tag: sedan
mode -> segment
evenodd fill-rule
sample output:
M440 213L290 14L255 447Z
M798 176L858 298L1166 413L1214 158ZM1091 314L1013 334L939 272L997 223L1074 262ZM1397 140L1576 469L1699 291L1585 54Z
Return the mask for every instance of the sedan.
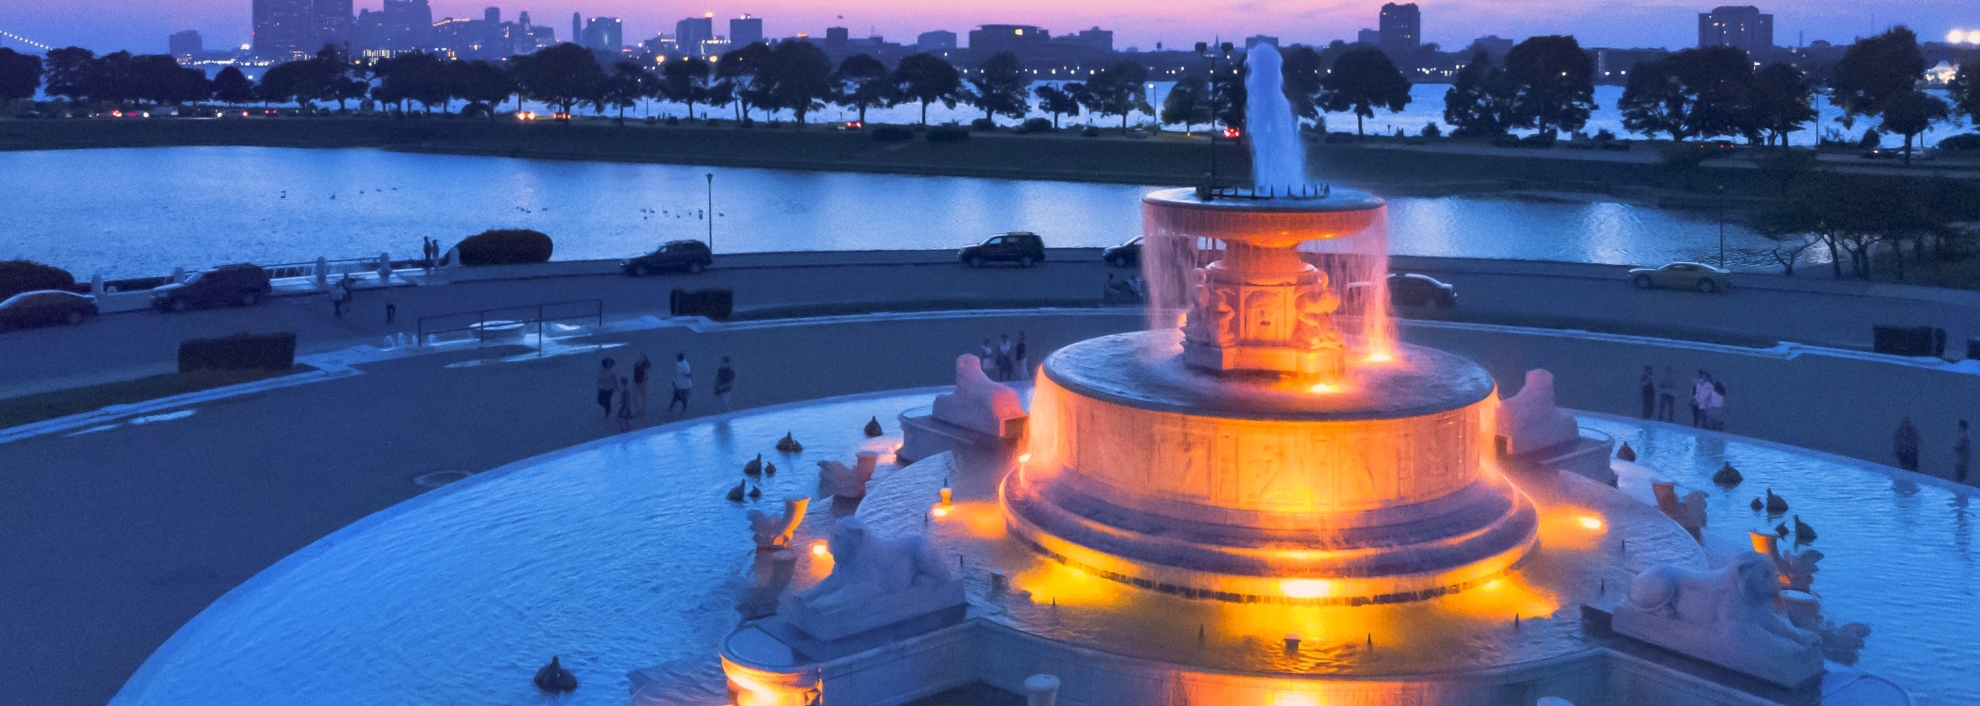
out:
M1143 244L1143 239L1140 235L1126 242L1105 248L1102 252L1103 259L1109 266L1118 267L1128 267L1139 266Z
M94 297L58 290L41 290L22 293L0 302L0 330L67 324L79 324L98 315L98 308Z
M1454 285L1442 282L1427 275L1412 273L1391 273L1387 279L1391 307L1449 308L1456 306L1457 298ZM1345 287L1345 298L1351 306L1358 305L1369 289L1370 282L1352 282Z
M1637 268L1629 270L1627 274L1629 281L1639 289L1659 288L1687 289L1707 293L1722 291L1732 286L1729 270L1692 262L1675 262L1656 268Z

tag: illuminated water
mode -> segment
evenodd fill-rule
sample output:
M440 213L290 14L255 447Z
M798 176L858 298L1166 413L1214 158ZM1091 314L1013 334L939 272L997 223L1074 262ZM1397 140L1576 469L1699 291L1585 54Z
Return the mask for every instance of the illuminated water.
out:
M707 237L705 174L713 171L717 252L953 248L1008 230L1035 230L1052 246L1108 246L1141 234L1139 197L1154 187L1054 182L708 168L668 165L541 161L352 150L189 147L0 153L0 174L8 175L0 199L0 259L22 257L55 264L85 277L97 270L115 278L160 275L177 268L243 261L270 263L417 253L423 236L449 243L487 228L537 228L554 236L557 259L614 258L645 252L664 240ZM1720 229L1714 212L1663 210L1618 203L1462 198L1390 198L1389 245L1391 253L1633 264L1717 258ZM1727 227L1728 261L1735 266L1772 268L1768 241L1734 224Z
M896 412L927 403L929 389L827 400L648 430L585 445L435 490L332 535L273 567L209 607L155 654L120 695L117 704L538 703L528 676L555 653L583 684L558 704L625 704L630 671L643 669L661 685L649 693L668 703L716 703L722 688L713 645L737 620L731 608L752 554L743 507L722 500L744 461L760 451L783 470L764 485L765 501L815 489L816 459L848 459L857 448L892 448ZM1980 685L1970 668L1980 613L1968 609L1977 578L1971 544L1970 490L1833 457L1632 421L1584 417L1584 423L1640 448L1642 460L1692 487L1728 458L1749 478L1732 494L1713 493L1710 535L1715 542L1738 536L1752 523L1744 502L1766 486L1782 493L1823 536L1816 546L1829 555L1814 583L1832 619L1867 622L1874 628L1860 665L1911 690L1922 706L1963 703ZM1175 600L1171 610L1124 617L1107 609L1120 587L1099 579L1014 573L1015 584L1038 593L982 602L985 564L1036 558L1014 548L1007 556L975 554L966 560L978 614L1062 639L1111 643L1120 651L1221 664L1318 673L1381 672L1412 667L1409 651L1390 651L1399 635L1377 635L1373 654L1353 640L1330 642L1290 660L1274 647L1286 625L1212 625L1204 647L1194 642L1195 624L1221 607ZM1559 616L1434 649L1425 659L1524 659L1575 649L1573 618ZM934 478L896 472L884 462L875 489L906 483L909 501L860 510L911 522L933 496ZM991 538L1002 530L994 509L959 505L937 532ZM1589 586L1572 595L1534 598L1539 608L1572 611ZM807 446L802 455L781 456L768 447L788 430ZM884 420L891 436L868 441L858 429L868 415ZM800 538L821 526L831 503L816 502ZM817 567L800 565L800 582L817 576ZM1397 628L1384 618L1368 629Z

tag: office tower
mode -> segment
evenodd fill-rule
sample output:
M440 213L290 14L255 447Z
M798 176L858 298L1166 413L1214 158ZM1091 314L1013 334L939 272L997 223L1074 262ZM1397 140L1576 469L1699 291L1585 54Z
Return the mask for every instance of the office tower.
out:
M1513 40L1492 35L1476 38L1466 50L1467 54L1483 51L1489 56L1495 59L1505 56L1512 49L1515 44Z
M347 48L352 38L353 12L353 0L313 0L312 5L313 27L310 42L312 53L326 44L335 45L341 48Z
M923 53L957 49L958 34L943 30L937 30L918 34L916 46L918 51Z
M762 19L744 13L740 18L730 19L729 24L729 39L733 47L741 47L764 40Z
M1379 30L1363 28L1358 33L1356 43L1368 45L1379 45L1381 37Z
M579 12L573 12L571 23L572 28L571 41L583 45L583 29Z
M484 9L484 21L493 24L500 24L500 9L497 7L489 7Z
M255 53L272 59L285 60L302 55L311 35L312 7L310 0L253 0L251 9L253 25L252 49Z
M1391 3L1382 6L1379 18L1378 45L1394 59L1406 56L1415 51L1422 43L1420 10L1414 3L1399 5Z
M203 52L203 40L201 34L196 30L187 30L170 35L168 42L169 52L172 56L183 59L195 57Z
M581 45L600 51L616 53L622 50L624 46L622 33L623 23L620 18L596 17L587 21L582 33Z
M682 53L693 56L702 56L702 44L714 39L712 18L704 16L696 18L686 18L677 22L675 35L676 43Z
M1698 47L1729 46L1740 48L1750 53L1769 49L1774 46L1773 27L1774 15L1764 14L1755 6L1721 6L1708 13L1700 13L1699 18L1699 34Z
M1022 58L1033 49L1048 44L1050 40L1049 31L1039 27L1026 25L983 25L969 32L969 47L971 54L982 60L1002 51L1011 51Z
M848 28L842 27L829 27L827 29L824 44L825 49L829 52L834 50L843 48L849 41L849 32Z

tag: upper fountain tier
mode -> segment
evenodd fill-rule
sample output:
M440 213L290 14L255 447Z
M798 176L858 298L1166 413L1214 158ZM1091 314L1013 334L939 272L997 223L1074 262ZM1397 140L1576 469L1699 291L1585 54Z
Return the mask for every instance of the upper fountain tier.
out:
M1161 214L1171 228L1191 235L1270 248L1292 248L1305 241L1333 239L1363 232L1373 224L1386 205L1382 199L1362 191L1326 186L1302 185L1263 187L1256 190L1223 190L1171 189L1153 192L1143 197L1145 215Z

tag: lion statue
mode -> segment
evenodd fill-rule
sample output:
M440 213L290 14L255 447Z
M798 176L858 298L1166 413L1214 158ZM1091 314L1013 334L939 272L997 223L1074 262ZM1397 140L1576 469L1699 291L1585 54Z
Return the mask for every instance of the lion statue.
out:
M1792 688L1823 671L1819 635L1792 626L1774 607L1781 585L1778 573L1767 558L1754 552L1740 555L1720 569L1698 572L1662 564L1643 571L1632 580L1625 600L1615 607L1613 627L1619 633Z

